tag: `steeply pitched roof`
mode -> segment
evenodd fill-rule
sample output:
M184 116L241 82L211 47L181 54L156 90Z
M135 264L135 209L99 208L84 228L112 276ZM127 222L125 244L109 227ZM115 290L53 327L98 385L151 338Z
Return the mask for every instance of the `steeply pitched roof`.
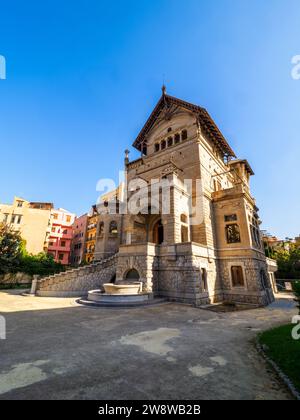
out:
M207 111L207 110L198 106L174 97L167 95L163 90L163 94L138 136L133 145L136 149L141 150L145 141L147 135L150 131L155 123L160 114L165 107L169 107L173 105L181 107L193 112L197 115L200 125L203 130L216 145L218 147L224 152L224 154L230 157L236 157L235 154Z

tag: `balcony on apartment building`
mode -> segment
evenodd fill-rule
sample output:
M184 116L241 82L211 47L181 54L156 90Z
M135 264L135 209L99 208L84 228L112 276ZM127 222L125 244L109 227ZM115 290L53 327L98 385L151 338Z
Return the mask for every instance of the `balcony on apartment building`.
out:
M66 240L72 240L73 236L72 230L71 229L67 229L61 228L62 229L56 228L55 231L53 227L51 230L50 236L52 237L59 238Z
M88 232L89 231L93 229L96 229L97 227L97 223L91 223L93 224L89 224L87 228Z
M71 250L71 242L67 242L61 241L63 242L55 243L49 242L48 249L50 251L68 252L72 251Z

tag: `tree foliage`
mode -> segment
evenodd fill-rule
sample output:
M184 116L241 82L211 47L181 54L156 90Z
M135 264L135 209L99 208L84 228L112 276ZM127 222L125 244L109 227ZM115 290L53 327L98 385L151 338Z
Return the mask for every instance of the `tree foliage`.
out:
M276 277L286 279L300 279L300 248L299 244L290 244L289 248L279 248L274 251L273 259L274 257L278 264L278 273Z
M1 222L0 227L0 273L7 273L13 271L14 267L18 265L20 261L22 255L23 247L22 238L18 232L13 231L11 227Z
M54 261L53 257L44 253L41 253L37 255L31 255L26 252L26 244L19 232L14 231L10 226L2 223L0 226L0 274L22 272L31 275L38 275L45 276L61 272L65 269L63 265Z

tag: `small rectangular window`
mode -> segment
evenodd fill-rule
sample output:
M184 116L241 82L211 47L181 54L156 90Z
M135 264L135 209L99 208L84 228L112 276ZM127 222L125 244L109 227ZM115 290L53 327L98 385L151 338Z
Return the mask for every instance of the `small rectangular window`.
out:
M16 223L17 215L12 215L11 218L11 223L14 224Z
M232 266L231 268L232 286L235 287L244 287L245 283L244 282L244 277L243 270L241 266Z
M233 215L225 215L225 222L230 222L237 221L237 215L235 214L231 214Z

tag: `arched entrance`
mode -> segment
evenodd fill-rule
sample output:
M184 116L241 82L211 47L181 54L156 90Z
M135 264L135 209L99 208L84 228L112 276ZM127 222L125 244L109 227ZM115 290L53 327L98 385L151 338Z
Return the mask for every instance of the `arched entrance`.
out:
M161 220L160 220L154 225L153 230L153 242L158 245L161 245L164 241L164 228Z

